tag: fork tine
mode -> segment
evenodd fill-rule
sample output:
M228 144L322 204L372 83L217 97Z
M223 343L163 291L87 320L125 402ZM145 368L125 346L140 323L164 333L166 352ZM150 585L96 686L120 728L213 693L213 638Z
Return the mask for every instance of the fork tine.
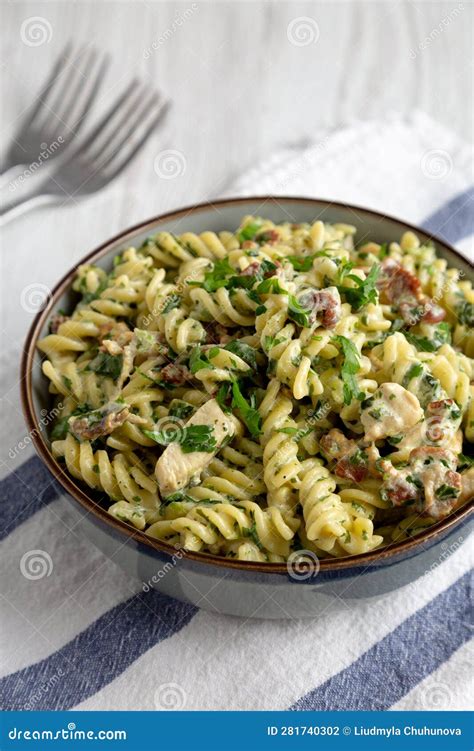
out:
M67 60L72 48L72 43L69 41L65 46L56 61L51 72L49 79L41 90L37 98L37 103L28 115L28 121L31 123L44 105L49 93L59 81L58 77L62 69L63 62Z
M73 85L77 74L77 69L73 62L77 59L77 53L75 54L71 51L70 55L62 61L63 63L62 69L57 78L57 85L52 88L46 100L43 100L45 113L44 116L45 122L53 120L61 117L60 113L62 108L62 103L67 95L67 93Z
M170 107L170 102L166 101L161 106L144 131L137 142L128 154L122 157L122 160L116 165L108 176L109 181L118 176L133 159L137 153L144 145L156 127L166 115ZM104 167L105 171L110 164L113 161L113 156Z
M58 111L58 115L65 123L69 128L74 129L75 123L83 118L88 106L93 100L96 93L99 87L99 80L97 74L102 69L102 55L92 47L86 54L83 70L77 69L77 74ZM81 103L85 95L87 98L83 104Z
M66 123L68 122L68 112L84 84L84 76L77 64L81 58L85 61L85 69L87 70L93 62L96 56L96 51L92 48L88 49L80 49L78 54L70 59L69 67L64 78L62 88L56 92L55 100L51 103L50 108L57 118Z
M80 149L82 153L86 152L94 143L97 138L102 132L107 125L111 122L114 117L121 109L124 104L132 93L134 88L139 83L134 79L120 97L113 104L96 126L85 141L81 144Z
M105 54L97 67L95 77L80 111L74 124L76 131L77 131L84 121L86 116L90 109L96 97L106 72L110 64L110 54Z
M90 158L94 160L100 159L103 153L115 148L114 144L119 138L125 127L129 131L136 126L137 121L148 105L154 101L155 95L146 99L144 98L147 92L141 87L139 87L127 104L117 111L113 127L105 128L105 132L97 140L94 144Z

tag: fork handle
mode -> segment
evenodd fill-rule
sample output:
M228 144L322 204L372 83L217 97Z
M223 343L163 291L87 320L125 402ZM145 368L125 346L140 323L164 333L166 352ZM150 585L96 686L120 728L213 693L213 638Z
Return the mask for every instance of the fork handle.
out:
M55 195L43 192L44 185L40 185L35 192L26 197L18 196L7 202L3 202L0 206L0 223L3 225L9 221L39 206L57 202L60 198Z

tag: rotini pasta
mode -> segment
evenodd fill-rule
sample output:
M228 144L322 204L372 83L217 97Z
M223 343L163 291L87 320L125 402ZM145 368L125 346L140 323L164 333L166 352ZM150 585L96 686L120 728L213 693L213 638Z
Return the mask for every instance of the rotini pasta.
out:
M73 287L80 297L72 313L56 313L39 347L44 354L43 369L59 412L51 434L53 454L74 478L110 500L110 514L157 539L198 552L250 561L280 562L304 547L321 557L355 556L412 536L472 498L472 443L474 439L474 295L471 284L411 231L392 244L356 243L354 226L316 222L294 225L248 216L236 231L174 234L163 231L118 255L111 272L87 263L79 267Z

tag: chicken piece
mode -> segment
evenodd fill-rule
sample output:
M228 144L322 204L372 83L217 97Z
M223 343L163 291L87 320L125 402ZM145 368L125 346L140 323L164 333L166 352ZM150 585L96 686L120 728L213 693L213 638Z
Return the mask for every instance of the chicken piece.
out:
M372 442L390 436L395 436L406 432L425 417L417 397L397 383L386 382L379 387L372 397L362 402L361 421L365 431L365 441Z
M458 504L464 503L471 500L474 500L474 466L461 473L461 493L458 499Z
M382 499L390 501L394 506L409 505L423 517L430 517L434 519L441 519L448 515L458 503L462 484L461 475L455 471L457 460L454 453L444 448L427 446L423 446L413 450L410 454L410 465L400 470L395 469L388 460L380 462L384 480L380 491Z
M373 445L367 446L362 442L358 442L352 439L347 439L342 432L337 429L333 429L320 438L320 447L327 458L336 460L334 474L340 477L346 478L358 483L370 476L380 476L376 463L380 456L377 448Z
M329 287L322 290L316 290L312 289L306 290L298 297L298 301L302 307L309 311L309 324L311 325L315 323L319 317L323 326L327 328L334 328L340 319L341 315L341 301L339 293L336 287Z
M69 426L71 431L78 440L94 440L99 437L111 434L116 428L122 425L127 421L138 423L146 422L143 418L130 413L128 406L123 403L111 402L105 405L105 406L69 420Z
M458 428L462 415L461 411L453 399L441 399L429 403L426 408L426 439L431 443L445 443L448 439L452 439Z
M130 343L133 337L133 333L124 322L109 322L100 326L98 338L101 343L101 349L106 351L105 343L112 341L118 345L122 350L125 345Z
M122 355L123 349L115 340L111 339L105 339L102 343L100 349L101 351L106 352L112 356Z
M151 331L135 328L133 335L133 342L135 345L137 358L142 361L147 358L158 356L166 356L168 353L168 348L166 345L163 335L159 332L155 331Z
M439 447L423 446L412 451L410 455L410 466L415 477L421 482L424 493L420 510L422 516L428 516L438 519L445 517L457 504L461 489L461 475L455 471L457 464L457 457L450 451Z
M411 476L404 470L398 470L387 460L383 460L380 464L380 468L383 473L383 483L380 489L381 499L391 502L394 507L408 505L412 505L419 497L419 488L410 480Z
M184 452L180 444L174 443L169 444L156 464L155 473L161 495L167 497L185 488L193 481L199 478L200 474L209 464L214 456L225 441L232 437L235 431L235 425L232 418L224 413L215 399L210 399L196 411L194 415L185 423L184 429L194 425L203 425L212 427L215 444L211 451L193 451L189 453Z

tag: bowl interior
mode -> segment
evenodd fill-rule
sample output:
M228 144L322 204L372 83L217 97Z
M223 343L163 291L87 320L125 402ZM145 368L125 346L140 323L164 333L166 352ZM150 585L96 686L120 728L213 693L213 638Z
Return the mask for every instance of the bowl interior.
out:
M380 243L398 240L407 229L411 229L423 240L431 239L431 235L398 219L362 208L327 201L298 198L256 197L258 198L231 199L190 207L155 218L122 233L86 256L82 262L92 262L107 270L111 270L113 257L120 251L132 245L139 246L149 236L164 229L173 233L233 230L238 227L243 216L247 214L259 215L277 222L286 221L295 223L319 220L331 223L340 222L354 225L357 229L356 241L373 240ZM46 334L51 313L60 308L67 312L72 310L78 298L71 288L76 266L56 286L48 303L35 319L27 338L22 366L22 399L27 423L37 450L69 494L90 510L127 535L162 551L174 551L170 546L151 539L142 533L132 530L124 523L114 519L98 504L92 493L88 493L60 469L50 454L48 435L48 415L51 408L51 396L48 391L48 383L41 370L42 355L36 349L36 341ZM464 507L443 521L432 526L413 540L403 541L370 554L321 561L323 568L342 568L368 561L386 558L402 550L415 547L464 516L468 509ZM287 570L283 564L253 564L217 559L205 553L196 553L191 557L223 566L273 572ZM447 260L450 265L463 271L467 278L474 279L474 272L468 261L441 240L433 238L439 255Z

